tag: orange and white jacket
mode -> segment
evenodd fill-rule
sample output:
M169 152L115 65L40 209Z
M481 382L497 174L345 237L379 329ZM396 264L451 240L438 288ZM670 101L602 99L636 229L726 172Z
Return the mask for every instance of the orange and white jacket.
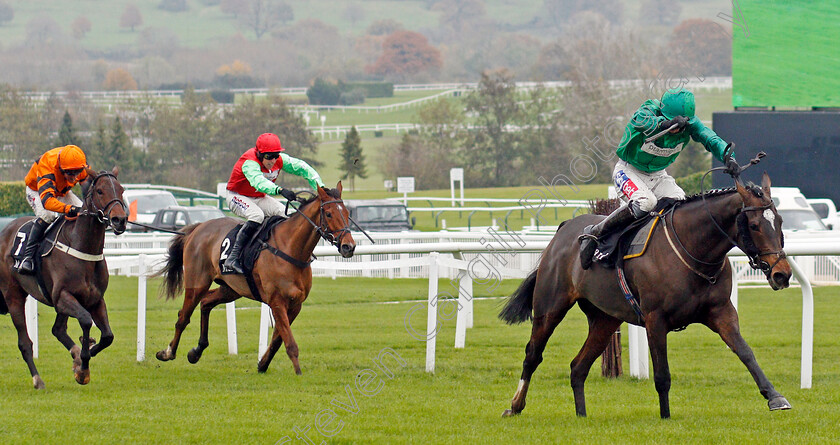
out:
M58 147L48 151L37 160L30 169L25 178L25 183L28 188L39 193L44 209L60 213L65 213L69 210L71 206L63 203L55 198L63 196L77 184L87 178L87 172L83 171L74 182L68 182L64 175L59 167L59 154L64 147Z

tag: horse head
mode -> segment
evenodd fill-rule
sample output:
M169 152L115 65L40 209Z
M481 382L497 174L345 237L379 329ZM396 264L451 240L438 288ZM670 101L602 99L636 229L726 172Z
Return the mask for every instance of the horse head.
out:
M98 173L89 168L87 170L90 179L83 186L84 205L83 209L86 213L96 217L103 224L111 226L116 234L121 234L126 230L127 216L126 209L123 199L123 188L117 179L119 168L115 167L110 171L102 171Z
M738 230L736 240L737 246L749 256L751 266L764 272L771 287L775 290L787 288L792 272L784 251L784 240L782 230L782 219L778 213L771 198L771 180L765 171L762 177L762 182L760 187L751 183L744 185L740 178L735 179L736 189L743 201L743 206L737 218Z
M356 244L350 232L350 219L349 212L341 199L342 185L340 180L336 187L332 189L318 187L317 191L318 197L321 203L320 215L322 236L329 242L337 247L342 257L349 258L353 256Z

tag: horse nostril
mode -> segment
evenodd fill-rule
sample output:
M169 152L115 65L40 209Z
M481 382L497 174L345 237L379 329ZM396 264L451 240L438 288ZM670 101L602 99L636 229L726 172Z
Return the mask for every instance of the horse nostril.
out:
M781 287L787 287L789 283L789 276L781 272L775 272L772 276L773 281L778 285Z

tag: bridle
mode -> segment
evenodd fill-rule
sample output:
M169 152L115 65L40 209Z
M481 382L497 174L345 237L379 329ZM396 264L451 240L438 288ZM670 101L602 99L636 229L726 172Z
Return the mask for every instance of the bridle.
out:
M718 167L707 171L700 179L700 188L703 201L703 206L716 228L729 241L730 245L742 249L747 256L751 268L762 271L769 281L770 273L782 259L787 258L784 249L784 234L781 234L782 249L762 251L756 246L751 234L747 220L747 212L762 212L773 207L773 202L759 206L741 206L736 217L738 233L734 236L742 241L743 247L724 230L716 220L706 200L706 190L702 183L708 174L716 170L723 170L725 167ZM726 264L725 258L716 274L712 276L703 274L690 266L677 252L680 260L693 272L714 284ZM704 261L693 256L685 247L674 229L674 236L682 250L695 262L708 266L718 265ZM763 151L739 171L736 176L751 166L756 164L765 156ZM761 258L768 255L777 255L776 261L771 264ZM671 224L673 228L674 215L671 211ZM668 229L666 225L664 234L668 235Z
M99 173L91 179L91 183L86 189L84 193L84 206L82 210L79 214L81 216L94 216L100 224L112 227L117 235L123 232L116 229L107 216L113 206L119 204L125 212L127 208L121 197L117 192L114 183L117 176L110 172L104 171ZM93 192L97 183L100 179L106 177L112 178L111 185L114 197L101 208L96 205L93 199Z
M321 201L319 210L320 216L320 224L317 224L311 219L298 209L297 213L307 220L317 232L319 236L335 247L340 248L341 241L343 237L351 232L350 228L350 222L354 225L373 242L369 235L362 229L356 223L349 215L346 220L343 214L339 212L341 216L343 224L343 228L335 231L331 231L328 224L325 207L330 204L343 204L343 200L339 199L334 199L326 201ZM290 202L287 201L286 208L286 214L288 214L288 209ZM314 193L307 191L297 193L299 194L305 192L316 196Z

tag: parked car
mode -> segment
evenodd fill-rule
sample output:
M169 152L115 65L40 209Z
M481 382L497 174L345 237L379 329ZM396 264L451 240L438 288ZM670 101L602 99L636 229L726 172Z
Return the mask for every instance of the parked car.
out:
M178 230L188 225L207 221L212 219L221 218L227 216L219 209L212 206L193 206L189 207L181 206L172 206L160 210L156 213L154 219L149 225L157 228L169 230Z
M158 211L165 208L178 205L177 201L172 193L164 190L144 189L132 189L124 191L123 196L124 201L129 210L129 221L134 221L145 224L152 224ZM128 228L132 231L143 231L147 229L129 223Z
M808 203L805 197L797 187L771 187L771 195L777 210L783 221L783 229L787 231L824 231L829 230L822 221L820 217Z
M811 199L807 199L808 204L812 207L822 220L825 225L831 230L840 230L840 214L838 214L835 204L831 199L823 198L813 198Z
M409 221L409 212L404 204L393 200L344 200L344 203L350 213L350 217L354 219L362 229L372 231L407 231L412 229L416 221L413 217Z

